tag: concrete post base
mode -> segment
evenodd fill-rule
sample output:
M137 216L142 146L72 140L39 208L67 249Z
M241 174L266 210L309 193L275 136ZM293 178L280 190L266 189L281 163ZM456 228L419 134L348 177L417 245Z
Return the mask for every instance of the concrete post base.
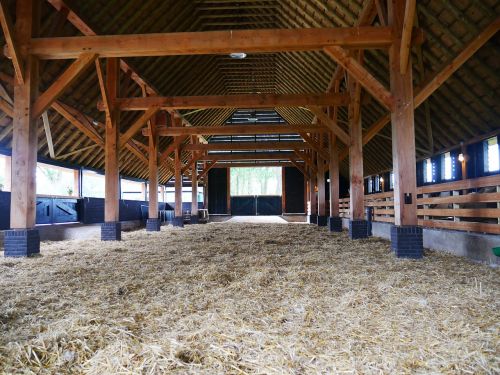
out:
M106 222L101 224L101 240L104 241L121 241L121 223L119 222Z
M368 224L366 220L350 220L349 223L349 237L352 239L363 239L368 237Z
M340 217L334 216L336 217L328 217L328 223L329 231L332 232L342 232L342 220Z
M308 223L311 224L317 224L317 215L308 215L307 220Z
M414 226L394 226L391 227L391 247L397 257L406 258L419 259L423 257L423 232L422 227Z
M190 224L199 224L199 220L198 215L191 215L190 220Z
M151 232L155 232L160 231L161 226L161 222L160 219L156 218L148 218L146 224L146 231Z
M172 225L175 227L184 227L184 219L181 215L181 217L174 217L172 221Z
M15 229L11 230L4 231L4 257L25 257L35 255L40 253L40 240L39 231L36 229Z
M326 226L327 226L327 221L328 217L326 216L319 216L318 214L317 219L317 225L321 227Z

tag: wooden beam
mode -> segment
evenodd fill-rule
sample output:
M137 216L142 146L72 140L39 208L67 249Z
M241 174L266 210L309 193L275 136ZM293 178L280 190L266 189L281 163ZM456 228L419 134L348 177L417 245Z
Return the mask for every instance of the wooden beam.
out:
M57 101L52 104L52 108L58 112L62 116L80 131L89 138L97 144L102 147L104 147L104 140L94 127L88 122L83 114L72 111L72 108L66 105L59 101Z
M329 129L320 126L304 124L305 125L270 125L235 125L183 127L176 128L170 127L159 127L158 132L159 136L171 136L212 135L218 135L261 134L286 134L309 133L320 133L329 132ZM149 136L149 132L147 129L143 129L142 134L145 136Z
M287 152L272 152L264 153L266 152L254 153L239 153L225 153L221 154L213 153L202 156L199 160L214 161L220 161L243 160L288 160L291 158L296 158L295 153Z
M326 190L325 169L325 165L324 160L317 156L317 177L318 197L317 202L318 200L318 216L326 216Z
M361 49L368 48L384 48L390 45L392 38L392 30L387 27L347 27L343 28L319 28L240 30L169 33L157 33L128 35L82 36L59 38L38 38L31 41L30 52L42 59L68 59L75 58L83 52L92 51L103 57L129 57L185 55L227 54L237 51L244 51L248 53L254 53L321 50L325 46L341 46Z
M349 218L351 221L364 220L364 184L363 163L362 132L361 105L360 101L361 85L350 77L348 85L352 98L352 103L349 107L348 116L349 122L351 143L349 149L350 200Z
M106 121L111 121L110 104L109 93L108 95L105 79L104 72L99 58L98 57L95 61L97 75L102 99L105 109L106 117Z
M4 98L0 98L0 110L1 110L8 116L12 118L14 117L14 109L12 105L13 104L8 103Z
M148 219L158 219L158 148L159 138L156 133L157 122L154 116L149 123L149 128L151 135L148 140L149 151L148 153L149 165L148 163L149 179ZM120 139L120 144L121 142L122 136Z
M401 39L400 52L400 70L401 74L406 74L409 67L411 70L411 57L410 59L412 40L411 42L413 25L415 17L416 7L416 0L406 0L404 16L403 27Z
M97 56L95 53L84 53L77 57L76 61L71 64L42 95L38 98L33 107L33 114L35 118L41 116L43 112L47 110L51 105L64 91L68 87L82 74L89 65L93 63Z
M330 150L329 176L330 180L329 189L330 187L330 217L339 217L339 164L338 151L336 142L336 138L334 134L330 134L329 146Z
M55 157L54 147L53 144L51 131L50 126L50 122L49 120L47 111L45 111L42 115L42 119L46 136L48 149L49 149L49 154L52 159L56 158Z
M350 136L343 129L339 127L337 123L326 114L321 107L309 107L309 109L318 119L321 123L327 127L346 145L350 145Z
M300 136L304 139L305 143L306 143L323 158L326 160L328 159L328 152L323 149L311 136L305 133L299 133Z
M393 45L390 49L389 54L390 78L391 91L396 103L394 110L391 114L392 134L392 148L394 175L394 222L396 226L413 226L418 224L417 211L416 153L415 146L414 105L412 73L412 69L408 69L406 73L402 74L399 68L401 45L404 30L403 17L405 10L405 0L394 0L389 3L389 24L394 27L395 37Z
M297 160L295 159L290 159L290 161L293 165L294 166L302 173L305 179L309 179L310 178L309 174L308 174L303 166L304 165L299 164Z
M381 25L383 26L387 26L387 10L385 4L385 0L375 0L376 7L379 20Z
M341 47L335 46L324 47L324 51L346 70L357 81L378 101L387 109L391 110L393 106L393 99L391 93L370 73L355 59L348 54L350 53Z
M447 61L437 72L433 73L418 87L414 91L414 106L415 110L419 106L429 97L456 71L500 29L500 17L491 22L487 27L468 43L466 47L457 55L453 58ZM363 145L367 144L378 133L390 122L390 114L386 114L369 127L363 137ZM340 155L341 160L347 156L345 152Z
M220 142L204 144L187 144L182 147L182 151L233 151L256 150L283 150L306 149L310 149L311 147L308 143L299 141L264 141L260 142Z
M105 209L104 216L105 222L119 222L119 201L120 197L119 184L119 129L120 112L113 107L110 111L110 118L106 120L105 133ZM107 91L111 101L117 97L119 88L119 69L118 60L112 58L107 61L106 70L107 68L106 81Z
M24 55L23 75L24 80L15 80L14 87L14 110L13 123L11 190L10 225L11 229L30 229L35 227L36 219L36 174L38 141L37 128L37 118L33 116L33 103L36 98L39 79L38 61L34 56ZM28 43L32 35L38 32L37 28L39 13L38 2L33 0L17 0L16 5L16 16L15 33L16 41L20 44Z
M0 0L0 21L1 25L4 35L5 39L13 65L16 79L20 84L24 84L24 69L23 62L18 46L14 37L14 27L9 13L7 4L6 0Z
M117 99L116 104L122 111L133 111L146 110L154 106L167 110L180 109L219 108L263 108L286 107L292 107L314 105L326 106L335 105L341 106L348 105L349 100L348 96L341 94L269 94L265 93L263 94L246 94L214 96L194 96L162 97L158 96L126 98L121 98ZM104 106L102 102L98 102L98 108L104 111Z
M146 125L147 121L153 117L160 109L157 107L151 107L144 112L120 137L119 143L119 147L122 148L138 131Z
M294 167L294 164L290 161L271 161L269 162L244 162L246 163L238 162L236 163L232 162L223 163L225 162L218 162L213 168L244 168L267 167Z
M214 161L210 163L207 163L206 167L199 174L197 179L200 180L205 177L208 173L210 169L212 169L218 162L216 161Z

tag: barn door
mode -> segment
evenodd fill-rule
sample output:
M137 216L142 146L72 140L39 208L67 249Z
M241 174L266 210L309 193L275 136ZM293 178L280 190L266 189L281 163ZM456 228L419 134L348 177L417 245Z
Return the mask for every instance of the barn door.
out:
M256 196L257 215L282 215L282 201L281 196Z
M239 216L252 216L257 214L256 207L256 196L237 196L235 197L231 197L231 211L232 215Z
M77 199L47 198L37 198L36 209L36 224L48 224L72 222L78 221L77 203Z

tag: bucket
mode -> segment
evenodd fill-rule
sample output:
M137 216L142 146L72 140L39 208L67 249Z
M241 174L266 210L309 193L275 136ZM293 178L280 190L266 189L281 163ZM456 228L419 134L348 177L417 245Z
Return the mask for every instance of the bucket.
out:
M500 257L500 247L494 247L493 249L492 247L492 252L493 252L495 256Z

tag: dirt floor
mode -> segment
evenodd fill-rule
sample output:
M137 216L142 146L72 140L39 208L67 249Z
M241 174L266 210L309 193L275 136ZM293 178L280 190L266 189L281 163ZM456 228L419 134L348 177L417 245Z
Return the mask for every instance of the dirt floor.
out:
M90 240L42 243L42 256L28 259L0 259L0 373L34 373L145 374L168 373L242 374L397 373L500 373L500 271L449 255L431 252L421 261L399 260L392 256L388 242L374 239L353 242L344 234L331 234L324 228L308 225L215 223L205 225L187 226L183 229L163 228L161 232L152 234L141 231L125 233L121 243L105 243Z

